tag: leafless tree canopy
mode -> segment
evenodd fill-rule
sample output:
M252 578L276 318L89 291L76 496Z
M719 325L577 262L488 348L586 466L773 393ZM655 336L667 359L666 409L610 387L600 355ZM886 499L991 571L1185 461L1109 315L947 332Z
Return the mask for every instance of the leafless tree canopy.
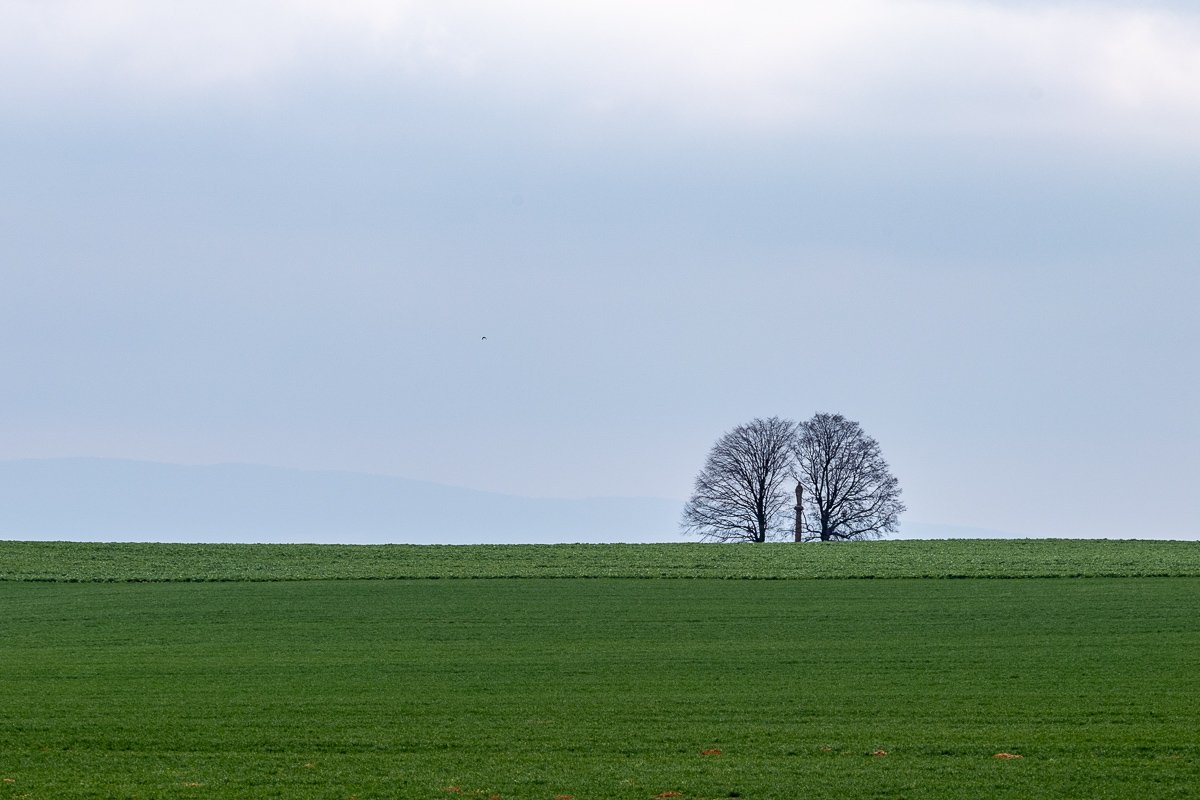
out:
M818 414L798 426L794 449L797 478L805 490L805 532L822 541L873 538L897 529L899 514L905 510L898 481L890 472L876 441L865 434L858 423L835 414Z
M795 423L772 416L768 419L755 419L724 434L712 448L703 469L696 479L694 493L684 510L682 524L685 532L712 540L761 542L787 535L792 527L789 514L793 498L790 485L795 434Z

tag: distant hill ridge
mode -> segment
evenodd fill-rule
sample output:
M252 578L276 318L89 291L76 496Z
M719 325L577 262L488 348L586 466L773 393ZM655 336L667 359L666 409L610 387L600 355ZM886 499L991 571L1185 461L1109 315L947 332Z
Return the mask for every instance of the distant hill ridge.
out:
M570 499L517 497L388 476L338 471L315 471L240 464L193 466L118 459L68 458L0 461L0 538L38 540L197 542L423 543L676 541L681 501L658 498L605 497Z
M306 470L242 464L188 465L106 458L59 458L53 459L0 460L0 539L85 541L378 544L387 543L436 544L663 542L684 542L678 527L683 501L649 497L537 498L514 496L397 477L346 471ZM905 520L895 538L1025 538L1032 534Z

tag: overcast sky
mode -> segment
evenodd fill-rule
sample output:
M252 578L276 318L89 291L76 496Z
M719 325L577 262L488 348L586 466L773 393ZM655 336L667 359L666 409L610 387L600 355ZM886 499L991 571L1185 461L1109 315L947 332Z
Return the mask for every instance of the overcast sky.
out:
M1007 2L854 0L384 2L372 0L0 0L0 459L100 455L188 464L231 462L374 472L515 494L568 497L630 495L685 499L708 449L723 431L757 416L843 412L878 439L905 491L909 519L1038 535L1200 537L1191 503L1200 471L1200 317L1200 9L1180 1Z

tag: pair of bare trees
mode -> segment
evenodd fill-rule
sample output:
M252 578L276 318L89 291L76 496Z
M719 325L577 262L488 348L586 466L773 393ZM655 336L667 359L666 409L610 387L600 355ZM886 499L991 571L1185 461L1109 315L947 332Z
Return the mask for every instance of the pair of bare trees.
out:
M898 529L899 514L905 510L898 481L890 472L877 442L865 434L859 424L837 414L819 413L799 424L782 418L755 419L724 434L713 447L696 481L693 495L685 507L682 522L684 532L711 540L763 542L772 539L819 539L823 541L874 538Z

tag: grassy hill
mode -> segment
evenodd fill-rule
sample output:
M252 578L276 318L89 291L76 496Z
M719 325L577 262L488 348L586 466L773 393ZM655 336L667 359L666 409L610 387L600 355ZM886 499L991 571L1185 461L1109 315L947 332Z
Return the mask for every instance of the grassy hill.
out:
M761 545L679 544L475 545L342 545L85 543L0 541L0 581L248 581L441 578L710 578L737 579L1129 577L1200 576L1200 542L1080 540L975 540L893 541L815 544L774 543Z

